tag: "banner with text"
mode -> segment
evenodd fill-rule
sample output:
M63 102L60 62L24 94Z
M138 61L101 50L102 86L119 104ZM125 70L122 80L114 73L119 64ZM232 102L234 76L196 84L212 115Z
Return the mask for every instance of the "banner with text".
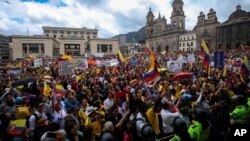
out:
M214 67L224 67L224 52L220 51L220 52L215 51L217 52L214 52Z
M74 68L74 62L72 61L68 62L70 61L61 61L59 62L58 63L58 68L59 74L60 76L69 74L70 73L71 73Z

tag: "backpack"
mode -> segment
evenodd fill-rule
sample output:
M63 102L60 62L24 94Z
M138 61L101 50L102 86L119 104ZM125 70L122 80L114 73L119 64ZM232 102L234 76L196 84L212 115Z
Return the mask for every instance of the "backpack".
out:
M26 127L29 128L30 128L29 121L30 117L33 115L35 118L35 123L37 123L38 117L38 115L34 112L32 115L27 117L26 120L27 118Z

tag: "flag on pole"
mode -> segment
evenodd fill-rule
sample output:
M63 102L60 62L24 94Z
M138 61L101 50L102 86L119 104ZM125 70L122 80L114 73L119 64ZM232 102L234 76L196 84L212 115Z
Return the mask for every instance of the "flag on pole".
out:
M247 56L245 56L243 61L241 65L240 74L244 76L249 76L250 72L249 71L249 65Z
M119 48L118 50L118 60L119 64L126 64L126 60L122 54Z
M144 76L144 80L147 84L148 83L155 80L159 77L160 77L160 72L158 70L159 64L158 64L154 55L152 51L151 53L150 58L150 64L149 71L145 74L144 74L143 78Z
M51 95L51 93L52 89L50 88L46 82L44 82L43 95L46 97L50 97Z
M206 43L204 39L202 39L201 44L201 55L203 59L203 64L205 67L207 71L208 75L210 75L211 68L210 63L210 55L209 50Z

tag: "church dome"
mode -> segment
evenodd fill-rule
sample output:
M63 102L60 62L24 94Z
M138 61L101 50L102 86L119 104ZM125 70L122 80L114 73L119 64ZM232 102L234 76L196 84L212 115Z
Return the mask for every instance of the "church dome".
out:
M246 11L242 10L241 11L241 7L239 4L236 8L236 11L235 11L229 16L228 21L232 21L236 19L249 17L249 15Z
M154 17L154 15L151 10L151 8L149 8L149 13L148 11L147 17Z
M182 3L183 5L183 1L181 0L174 0L173 3L173 4Z

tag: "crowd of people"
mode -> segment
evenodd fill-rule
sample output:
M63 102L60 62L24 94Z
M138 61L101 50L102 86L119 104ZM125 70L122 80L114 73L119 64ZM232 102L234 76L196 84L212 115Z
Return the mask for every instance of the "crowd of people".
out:
M248 90L249 77L228 69L225 76L223 67L213 68L209 75L198 58L198 53L195 55L196 61L192 63L187 62L182 65L182 71L193 73L192 77L184 79L181 78L173 80L174 74L167 70L160 72L161 79L149 85L143 81L143 74L146 73L149 67L149 61L145 61L149 54L145 53L141 53L130 57L139 60L137 64L121 64L117 66L90 66L85 70L77 69L65 76L59 76L57 68L57 60L52 61L49 65L50 69L44 69L44 67L34 68L25 65L21 74L7 74L6 70L2 68L0 76L3 78L0 82L0 137L2 141L17 140L44 141L49 140L68 141L124 141L157 140L161 141L165 140L176 141L217 141L230 140L237 129L250 127L250 96ZM11 123L17 120L25 121L25 125L21 132L14 134L10 131L19 129L12 129ZM225 59L235 56L242 57L248 53L232 50L225 52ZM164 66L170 57L168 52L164 55L160 54L157 55L160 66ZM55 94L56 85L62 86L65 91L59 94ZM47 86L52 89L47 96L44 91ZM13 86L16 81L20 81L20 84ZM31 82L24 78L32 78Z

